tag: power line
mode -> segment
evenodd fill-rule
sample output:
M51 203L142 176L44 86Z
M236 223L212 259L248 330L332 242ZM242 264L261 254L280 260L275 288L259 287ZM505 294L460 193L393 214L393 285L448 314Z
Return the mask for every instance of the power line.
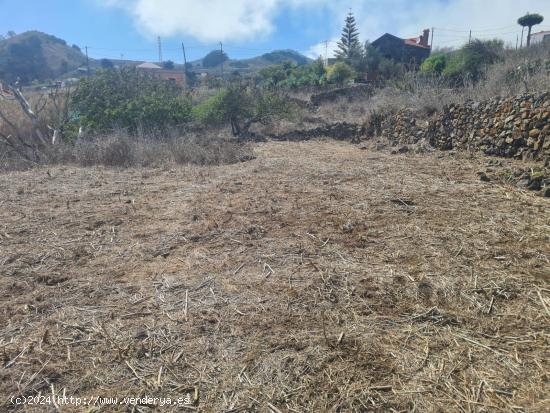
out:
M104 48L98 47L88 46L88 49L93 50L113 51L114 52L148 52L155 51L155 49L154 48L146 49L120 49Z
M518 26L516 25L509 25L507 26L497 27L493 28L475 29L462 29L450 28L436 27L434 28L442 31L459 32L469 33L470 31L475 32L498 32L503 30L507 30Z

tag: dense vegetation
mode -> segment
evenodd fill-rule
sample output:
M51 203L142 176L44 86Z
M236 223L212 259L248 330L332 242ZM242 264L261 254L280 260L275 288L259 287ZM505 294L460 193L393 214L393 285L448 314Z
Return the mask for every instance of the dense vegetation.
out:
M293 113L292 105L288 103L283 94L272 91L259 89L250 85L233 84L223 89L215 95L207 99L192 109L195 119L206 125L219 126L230 124L233 136L248 136L250 127L255 123L265 124L274 118L281 117L291 117Z
M317 86L327 83L325 68L323 62L319 59L313 63L300 66L294 63L287 62L277 65L270 66L259 71L259 76L261 85L268 88L282 87L285 88L292 88L302 86Z
M82 79L71 98L72 124L65 129L75 131L81 126L87 131L94 134L107 132L116 129L125 129L131 136L139 133L160 132L192 122L209 127L230 125L234 136L248 135L252 123L264 123L275 117L290 116L292 111L283 94L259 88L251 84L234 83L220 89L216 94L199 102L193 106L190 98L184 93L182 88L134 69L102 70L93 77Z
M184 123L191 119L191 105L189 99L183 96L181 88L150 76L134 69L123 69L119 70L107 70L99 71L96 76L82 79L72 97L73 120L89 131L102 132L116 128L127 129L130 134L134 134L140 129L161 130L167 127Z
M421 69L423 73L435 74L440 75L454 83L461 82L467 79L478 81L484 74L488 66L503 60L504 52L504 46L502 41L498 40L481 40L475 39L457 50L446 53L441 52L433 54L422 64Z

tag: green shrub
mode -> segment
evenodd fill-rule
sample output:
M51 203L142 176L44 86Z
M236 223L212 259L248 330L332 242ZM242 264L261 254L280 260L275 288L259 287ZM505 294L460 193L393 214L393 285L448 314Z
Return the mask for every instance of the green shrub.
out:
M323 61L319 59L312 63L299 66L291 62L283 62L282 64L270 66L259 70L260 83L263 87L272 88L276 87L293 88L304 86L316 86L324 84L326 80L326 75Z
M250 86L236 85L230 85L215 95L207 99L193 108L194 119L208 126L222 126L230 123L234 136L246 136L252 124L257 123L265 124L274 118L285 117L291 117L293 113L293 106L289 104L285 96L281 93Z
M337 84L342 85L347 81L352 80L355 76L355 72L351 66L344 62L340 61L329 67L327 71L327 78L328 82Z
M475 39L458 50L445 54L435 54L425 60L421 67L422 72L441 74L449 80L453 82L461 82L466 79L477 81L483 77L487 67L496 63L502 61L504 52L503 42L499 40L483 40Z
M168 82L147 75L134 69L124 69L119 71L111 70L101 71L95 76L81 80L72 96L72 107L75 111L75 121L87 130L93 132L103 132L117 127L128 129L130 134L135 134L138 129L151 130L160 130L187 122L191 119L191 105L188 99L183 96L181 88Z
M486 67L501 61L503 60L504 45L502 40L488 40L486 41L475 39L471 43L467 44L461 49L463 57L463 71L471 76L474 80L478 80L482 75Z
M425 73L434 74L442 74L447 65L448 61L448 56L442 53L438 53L432 55L422 63L421 68L421 72Z

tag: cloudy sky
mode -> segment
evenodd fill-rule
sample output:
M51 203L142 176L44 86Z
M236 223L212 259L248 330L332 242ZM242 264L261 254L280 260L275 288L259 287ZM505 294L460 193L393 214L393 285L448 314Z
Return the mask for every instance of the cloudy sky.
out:
M514 47L522 28L516 24L517 18L527 12L537 12L547 17L547 21L534 30L550 30L550 0L296 0L25 0L0 0L1 32L13 31L39 30L55 35L80 46L88 46L91 57L124 58L139 60L158 60L157 36L161 36L164 60L182 61L181 42L185 43L189 60L200 58L222 42L225 51L233 58L250 57L276 49L294 49L313 57L331 52L339 35L346 14L351 10L356 17L362 40L373 40L387 32L403 37L416 37L425 28L435 28L434 47L447 47L458 46L467 41L471 29L473 38L501 38Z

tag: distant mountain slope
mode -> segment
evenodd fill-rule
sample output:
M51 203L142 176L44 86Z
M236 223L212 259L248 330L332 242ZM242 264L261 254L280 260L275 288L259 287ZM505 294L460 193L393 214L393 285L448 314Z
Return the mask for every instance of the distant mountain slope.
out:
M86 57L76 45L69 46L66 41L51 35L37 31L28 31L0 41L0 80L13 83L19 78L22 85L27 85L34 81L42 82L63 77L80 75L74 70L86 64ZM289 61L301 66L313 61L295 50L286 50L277 50L255 57L247 59L230 59L224 62L224 68L227 74L235 71L248 73L257 71L265 67ZM218 74L221 66L204 67L202 63L203 59L190 62L191 70L198 73ZM135 66L143 61L110 59L110 62L116 66ZM101 60L89 59L91 72L101 67ZM174 69L183 70L183 65L176 65Z
M314 61L296 51L288 49L284 50L277 50L255 57L247 59L231 59L223 63L225 68L232 71L235 70L239 71L250 72L256 71L262 68L288 61L292 62L298 65L305 65ZM193 70L199 72L217 72L220 70L219 66L212 68L204 68L201 59L190 62Z
M65 73L75 69L84 64L86 60L85 56L77 46L70 46L63 40L51 35L36 31L29 31L0 41L0 79L13 84L19 77L22 84L28 84L35 80L42 81L56 78Z

